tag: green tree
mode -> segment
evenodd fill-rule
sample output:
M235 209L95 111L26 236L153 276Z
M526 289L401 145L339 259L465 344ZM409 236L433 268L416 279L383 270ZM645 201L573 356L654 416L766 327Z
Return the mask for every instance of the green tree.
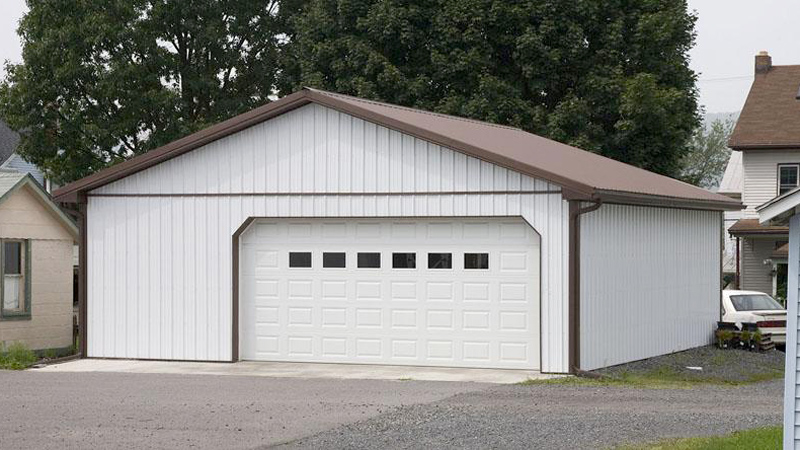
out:
M681 177L686 182L705 188L713 188L718 186L724 173L731 151L727 146L727 142L734 127L735 123L732 119L723 120L717 119L707 126L698 127L690 142L690 150L684 158L683 163L684 168Z
M56 182L68 182L129 157L143 152L268 101L274 90L281 22L277 0L195 0L188 2L159 0L28 0L29 11L20 22L18 30L23 46L23 64L6 65L7 76L0 86L0 114L13 128L24 131L19 151L24 157L44 169Z
M696 76L688 65L688 51L693 46L695 16L687 11L686 1L634 0L515 1L495 0L424 0L409 2L394 0L311 0L284 10L291 15L278 83L282 96L306 85L369 98L511 125L667 175L678 176L694 129L698 126Z

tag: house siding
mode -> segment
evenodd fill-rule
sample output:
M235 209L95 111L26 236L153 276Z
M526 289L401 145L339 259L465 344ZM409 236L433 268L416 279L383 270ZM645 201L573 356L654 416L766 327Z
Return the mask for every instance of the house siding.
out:
M90 192L88 200L88 356L220 361L231 360L232 235L248 217L449 217L522 216L541 236L541 371L568 372L567 245L568 206L558 186L318 105L308 105Z
M744 218L759 218L755 208L767 202L777 196L777 165L785 163L800 163L800 148L791 150L763 150L743 151L743 161L744 181L742 199L745 206Z
M773 293L773 278L771 273L772 265L763 262L770 258L775 248L775 239L767 238L749 238L742 239L740 246L741 256L740 263L741 279L740 288L746 290L750 290L768 293L769 294Z
M0 239L27 239L31 248L31 320L0 320L0 344L6 345L20 340L33 349L62 348L70 346L72 342L73 300L73 277L72 254L74 238L25 186L15 192L0 205Z
M45 178L43 174L35 165L24 160L18 154L14 153L2 166L2 170L9 170L31 174L38 183L43 186L45 185Z
M720 316L720 270L722 219L720 212L613 205L603 205L597 210L580 217L580 303L581 369L590 370L710 344L714 327Z

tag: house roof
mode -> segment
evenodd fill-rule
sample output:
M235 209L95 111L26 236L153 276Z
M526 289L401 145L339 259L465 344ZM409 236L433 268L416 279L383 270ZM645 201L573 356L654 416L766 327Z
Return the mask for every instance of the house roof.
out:
M389 128L397 130L508 168L553 182L562 186L570 199L597 200L613 203L653 205L717 210L740 209L742 205L737 201L688 184L514 128L362 99L313 89L306 88L279 100L235 117L67 185L55 192L56 200L75 202L80 194L112 182L289 111L310 103L316 103Z
M771 258L786 259L788 258L789 248L789 244L785 243L774 250L772 254L771 253Z
M800 65L786 65L784 66L772 66L764 72L756 74L745 103L729 141L729 146L734 149L761 149L795 147L800 147L800 102L797 98L800 88Z
M741 196L743 188L743 177L742 152L735 151L731 152L729 160L717 191L720 194L731 196Z
M0 205L9 198L16 192L24 187L28 187L37 197L46 208L50 209L53 214L69 231L76 239L78 235L78 229L75 223L52 199L46 191L30 174L13 171L0 171Z
M16 150L20 137L18 133L13 130L4 122L0 119L0 165L6 162Z
M740 219L729 228L728 231L731 235L737 236L756 235L780 235L788 233L788 227L784 226L776 226L766 225L759 223L759 219Z

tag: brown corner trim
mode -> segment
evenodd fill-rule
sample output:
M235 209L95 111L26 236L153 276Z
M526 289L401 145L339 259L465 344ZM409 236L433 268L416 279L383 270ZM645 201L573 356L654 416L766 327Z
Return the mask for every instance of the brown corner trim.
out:
M594 211L600 208L602 201L595 201L592 205L582 208L580 200L569 200L569 213L568 278L569 291L568 295L569 349L569 372L575 374L581 372L580 365L580 215Z
M88 303L87 298L88 288L87 284L88 280L87 262L88 248L87 250L88 241L87 230L88 232L87 217L87 201L85 195L78 195L78 211L77 211L79 226L79 270L78 278L79 328L78 334L79 342L79 351L82 358L88 358L88 316L87 307Z
M255 219L255 217L248 217L235 231L232 236L232 277L231 281L232 287L232 343L231 362L237 362L239 359L239 296L240 290L239 281L239 263L240 256L239 251L240 245L240 236L249 226Z

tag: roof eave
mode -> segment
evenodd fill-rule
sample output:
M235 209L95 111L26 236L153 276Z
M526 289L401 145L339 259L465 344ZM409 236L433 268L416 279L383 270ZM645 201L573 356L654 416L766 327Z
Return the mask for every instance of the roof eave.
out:
M743 209L743 204L737 201L693 199L632 193L608 190L597 190L595 197L604 203L671 208L704 210L725 211L735 211Z
M57 205L46 191L30 174L26 174L10 189L0 197L0 204L16 192L27 186L38 198L46 207L50 209L53 213L62 223L67 229L73 237L77 240L79 233L77 226L72 218L71 218Z

